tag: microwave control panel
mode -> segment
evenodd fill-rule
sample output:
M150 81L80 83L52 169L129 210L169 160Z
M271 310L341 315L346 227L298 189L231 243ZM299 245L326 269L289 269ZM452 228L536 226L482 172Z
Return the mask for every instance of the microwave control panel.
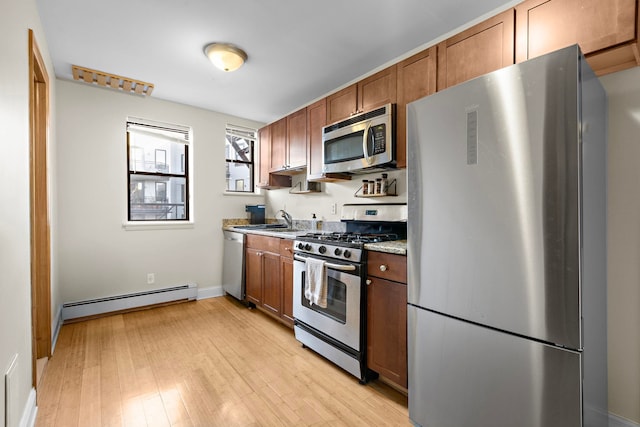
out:
M386 146L386 124L383 123L378 125L372 126L369 131L368 140L368 147L369 155L375 155L380 154L385 152Z

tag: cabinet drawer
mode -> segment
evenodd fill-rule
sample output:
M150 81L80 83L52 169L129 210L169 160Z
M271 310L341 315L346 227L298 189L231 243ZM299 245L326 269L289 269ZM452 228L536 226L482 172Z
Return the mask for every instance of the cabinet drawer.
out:
M280 238L259 235L253 234L247 234L245 242L246 242L246 247L268 252L271 252L276 254L280 254Z
M372 251L368 251L367 272L368 275L398 282L405 283L407 282L407 271L406 256L378 252Z
M280 239L279 252L281 257L289 258L293 259L293 240L289 239Z

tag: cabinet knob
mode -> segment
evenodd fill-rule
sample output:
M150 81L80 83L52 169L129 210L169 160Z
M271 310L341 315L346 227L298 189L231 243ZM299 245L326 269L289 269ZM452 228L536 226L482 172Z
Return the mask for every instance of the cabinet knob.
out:
M369 279L367 279L366 282L367 285L369 285L373 282Z
M383 264L384 265L380 265L379 268L380 271L384 272L388 270L388 267L387 266Z

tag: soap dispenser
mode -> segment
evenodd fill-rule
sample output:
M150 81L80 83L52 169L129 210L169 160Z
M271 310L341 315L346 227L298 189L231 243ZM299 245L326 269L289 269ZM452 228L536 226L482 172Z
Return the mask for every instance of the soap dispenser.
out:
M311 227L312 232L316 232L317 230L317 221L316 214L314 213L312 213L311 225L310 229Z

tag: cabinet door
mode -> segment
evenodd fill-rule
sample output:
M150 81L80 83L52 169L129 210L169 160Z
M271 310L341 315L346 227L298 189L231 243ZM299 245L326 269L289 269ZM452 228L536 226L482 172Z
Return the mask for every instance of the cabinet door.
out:
M268 252L264 252L262 256L262 264L263 270L262 281L263 285L262 292L262 306L268 311L279 316L281 312L282 305L282 287L280 271L280 258L279 254Z
M269 178L271 147L270 126L267 126L258 130L259 150L260 153L258 166L259 170L259 177L257 185L259 187L265 187L269 185Z
M246 292L246 299L251 302L257 305L260 305L262 301L262 252L252 248L247 248L245 252L245 270L246 274L245 278Z
M528 0L516 6L516 63L578 43L584 55L630 41L636 40L636 23L637 17L635 0Z
M306 165L307 157L307 112L305 107L287 117L287 129L288 157L287 166L290 168L301 168Z
M322 156L322 128L326 122L326 99L323 99L307 107L307 132L308 150L307 169L308 179L318 178L322 176L323 159Z
M285 117L270 125L271 129L270 165L270 171L278 171L286 168L287 132L287 118Z
M293 315L293 259L284 257L281 256L281 269L282 291L282 318L290 324L293 325L294 318Z
M406 167L406 105L411 102L423 97L435 93L436 89L436 47L434 46L407 59L401 62L397 66L397 98L396 143L397 167L402 168Z
M405 388L407 387L407 290L405 284L390 281L369 276L367 290L367 361L368 367Z
M396 103L397 97L397 73L396 64L390 67L364 79L357 84L358 90L358 113L370 110L388 103Z
M510 9L465 31L443 42L438 45L437 90L441 90L504 67L514 63L514 10Z
M357 85L354 84L331 95L326 98L326 119L327 125L349 117L357 112L358 107L357 102L358 90Z

